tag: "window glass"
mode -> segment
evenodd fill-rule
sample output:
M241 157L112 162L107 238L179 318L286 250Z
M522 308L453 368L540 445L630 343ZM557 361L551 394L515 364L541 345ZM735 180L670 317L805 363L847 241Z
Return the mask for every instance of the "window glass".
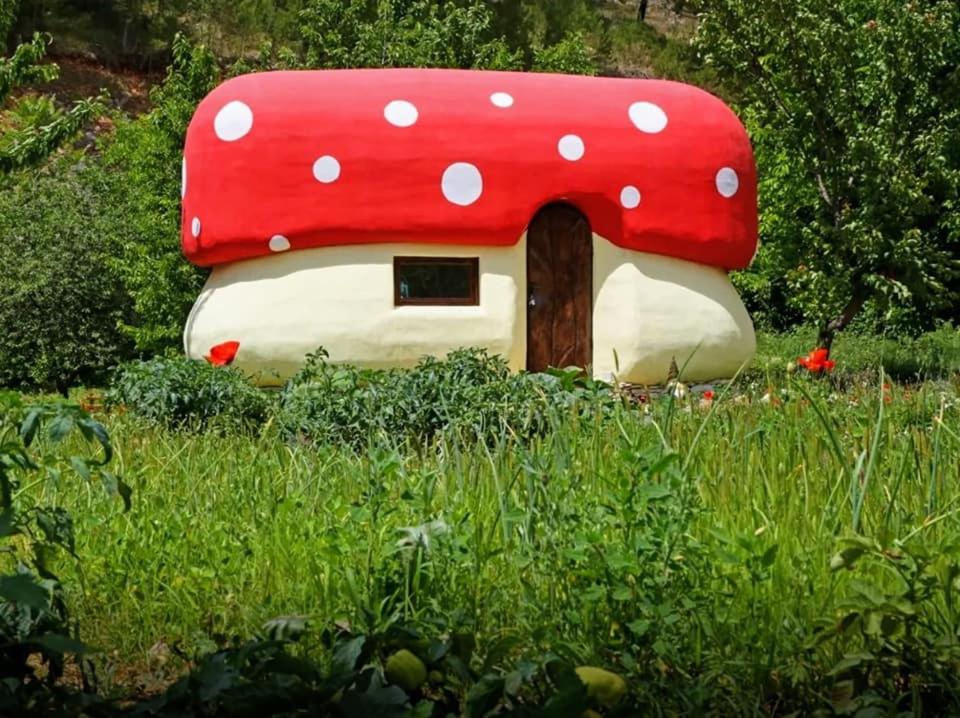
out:
M395 301L397 305L414 304L441 304L474 305L479 304L478 287L478 258L441 258L395 257L394 264Z

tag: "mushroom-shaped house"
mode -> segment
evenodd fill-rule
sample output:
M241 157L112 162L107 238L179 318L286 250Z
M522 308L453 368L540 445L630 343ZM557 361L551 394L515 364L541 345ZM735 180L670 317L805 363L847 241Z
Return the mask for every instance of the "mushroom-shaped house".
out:
M238 366L269 381L292 374L310 352L323 345L333 361L372 367L410 366L425 355L441 356L458 347L480 346L505 357L514 369L541 370L549 366L590 366L595 375L646 384L664 380L674 357L691 380L729 377L754 353L753 325L726 272L749 265L757 245L756 171L751 146L741 122L720 100L698 88L666 81L476 71L392 69L256 73L228 80L202 101L188 129L183 170L182 250L193 263L214 268L185 326L186 353L198 358L223 341L239 341Z

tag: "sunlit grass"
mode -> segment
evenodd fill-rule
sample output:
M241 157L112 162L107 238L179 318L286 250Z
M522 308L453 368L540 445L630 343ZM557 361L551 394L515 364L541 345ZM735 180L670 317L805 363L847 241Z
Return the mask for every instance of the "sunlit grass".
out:
M960 532L960 415L956 387L944 382L889 389L887 402L879 383L788 377L749 378L711 406L692 396L688 401L656 400L648 408L629 406L594 422L556 416L554 432L525 445L505 439L488 445L445 439L423 451L383 445L359 454L340 448L286 445L269 424L258 436L173 433L145 427L125 416L105 417L116 447L115 467L134 488L134 508L127 514L96 490L71 482L41 490L72 511L77 524L80 581L71 597L85 639L107 651L108 665L154 666L159 644L187 655L254 632L266 619L296 613L323 627L339 621L373 632L394 621L471 630L481 646L506 633L517 634L525 651L552 650L645 675L653 664L666 681L689 670L721 691L732 680L761 693L771 680L800 682L808 674L824 674L857 643L853 638L814 644L817 630L838 620L850 572L829 569L842 537L854 534L930 547L947 546ZM413 526L429 536L429 551L404 549L402 540ZM666 450L679 454L671 465L655 465ZM772 380L777 383L770 402L760 401ZM896 579L869 569L882 586ZM639 656L655 663L637 666Z

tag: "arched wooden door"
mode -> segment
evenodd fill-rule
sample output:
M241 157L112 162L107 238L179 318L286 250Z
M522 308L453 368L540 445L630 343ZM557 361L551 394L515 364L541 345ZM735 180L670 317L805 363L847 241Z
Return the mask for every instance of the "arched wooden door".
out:
M592 230L585 216L569 204L548 205L536 215L529 227L527 239L527 370L541 371L549 367L588 366L592 359L592 265L593 259Z

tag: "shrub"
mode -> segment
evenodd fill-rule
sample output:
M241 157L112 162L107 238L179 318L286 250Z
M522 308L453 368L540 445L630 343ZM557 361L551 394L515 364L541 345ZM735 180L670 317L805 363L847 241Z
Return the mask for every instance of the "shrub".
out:
M100 381L110 366L131 357L132 346L117 327L130 316L132 307L118 276L110 267L117 250L107 208L106 176L96 165L72 155L57 160L40 172L28 172L8 180L9 184L0 195L0 327L0 385L63 391L74 384Z
M361 448L380 436L401 442L426 443L444 431L466 437L492 440L504 435L527 438L543 433L557 413L570 411L592 413L615 402L607 384L579 378L576 371L541 374L512 374L504 360L479 349L463 349L452 352L444 361L427 357L411 370L371 370L327 363L327 355L322 349L309 357L304 368L286 384L281 395L278 422L287 438L298 438L320 443L339 443Z
M209 427L243 429L250 429L262 422L267 416L271 398L264 392L253 386L239 370L229 367L217 367L182 357L178 358L158 358L130 363L120 368L115 376L106 401L111 405L122 404L133 414L153 423L173 428L204 429Z
M0 673L3 679L0 691L0 715L95 715L100 702L96 696L73 691L61 681L70 661L78 671L72 685L80 680L87 690L93 677L82 658L89 650L78 638L76 624L66 597L66 587L58 577L61 555L77 558L73 518L57 501L47 502L21 490L24 483L47 479L52 485L72 474L89 484L98 480L109 493L119 495L129 510L131 490L121 479L106 468L114 452L106 429L75 405L63 402L26 405L16 393L0 392L0 550L6 556L0 570ZM63 442L69 435L78 435L87 441L82 454L67 456Z
M104 142L101 161L111 180L111 212L120 248L114 265L136 310L135 316L123 322L121 329L143 353L165 353L178 351L184 324L207 274L185 260L180 247L181 175L183 143L187 125L200 99L218 83L219 74L215 59L204 47L196 47L178 37L173 46L173 63L164 82L150 93L155 110L137 119L121 121L115 134Z

